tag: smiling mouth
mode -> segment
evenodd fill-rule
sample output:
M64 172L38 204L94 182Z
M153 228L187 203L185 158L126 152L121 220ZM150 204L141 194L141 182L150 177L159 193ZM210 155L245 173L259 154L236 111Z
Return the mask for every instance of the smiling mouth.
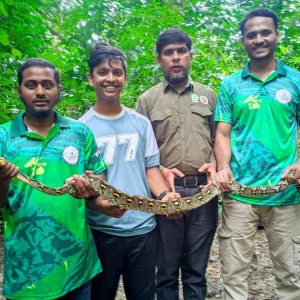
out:
M108 85L110 86L104 86L105 89L109 90L113 90L117 88L119 86Z

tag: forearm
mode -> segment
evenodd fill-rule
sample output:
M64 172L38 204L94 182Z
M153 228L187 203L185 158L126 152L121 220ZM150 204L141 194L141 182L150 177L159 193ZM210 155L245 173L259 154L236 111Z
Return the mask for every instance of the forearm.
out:
M230 135L225 135L217 131L215 145L215 158L216 156L217 167L218 171L223 170L230 170L230 162L232 153L231 150L231 139Z
M168 188L158 167L154 167L150 168L146 168L146 173L148 184L152 193L155 197L157 197L163 192L167 190L168 190Z

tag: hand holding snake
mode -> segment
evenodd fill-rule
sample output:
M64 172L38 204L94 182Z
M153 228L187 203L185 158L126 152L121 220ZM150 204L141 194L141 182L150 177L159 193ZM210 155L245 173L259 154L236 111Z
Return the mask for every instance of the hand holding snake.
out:
M179 199L177 198L164 202L139 196L126 194L113 187L104 180L95 175L85 175L96 192L121 208L127 209L131 209L163 215L171 214L180 211L190 210L201 206L217 196L221 198L222 191L213 184L204 191L192 196ZM270 195L282 192L290 186L290 185L295 184L298 192L300 192L300 178L295 176L295 172L291 172L276 185L272 186L262 186L252 187L243 185L235 181L230 181L229 184L231 193L246 197L249 196L261 196ZM15 176L16 170L10 174L10 175L30 186L44 193L55 196L72 193L72 185L68 182L60 188L55 188L49 187L31 178L20 172L18 172ZM9 163L4 158L0 157L0 166L4 166Z

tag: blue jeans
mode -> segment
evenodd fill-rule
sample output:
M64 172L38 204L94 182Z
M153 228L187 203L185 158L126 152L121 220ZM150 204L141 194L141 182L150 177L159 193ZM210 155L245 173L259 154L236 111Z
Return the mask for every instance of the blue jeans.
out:
M158 248L159 253L158 258L157 289L157 300L174 300L179 299L178 291L179 283L179 268L181 272L184 299L193 300L204 300L207 293L207 286L205 274L211 247L216 229L218 218L218 202L216 197L203 206L187 212L182 219L169 219L165 216L157 216L159 236ZM200 192L200 188L175 186L176 191L183 197L190 196Z
M95 276L92 280L92 300L111 300L115 299L118 286L121 275L122 275L125 293L128 300L153 300L155 293L155 270L157 255L157 237L156 230L142 235L126 237L116 236L104 233L93 229L92 232L98 253L100 259L103 267L103 272Z

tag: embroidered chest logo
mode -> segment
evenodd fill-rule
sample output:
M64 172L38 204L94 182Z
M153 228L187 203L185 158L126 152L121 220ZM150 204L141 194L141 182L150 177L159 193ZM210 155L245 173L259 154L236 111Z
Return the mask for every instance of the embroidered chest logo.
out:
M292 96L291 92L285 89L281 89L276 92L275 97L280 103L286 104L290 102L292 98Z
M79 157L79 153L78 149L72 146L69 146L65 148L63 152L63 157L66 162L70 164L76 164L78 161Z
M31 176L41 175L45 173L45 169L44 168L47 164L48 163L41 162L42 158L32 158L26 165L25 163L25 168L31 168L32 175Z
M260 109L260 102L263 100L259 100L258 97L259 96L251 96L253 95L249 96L246 100L245 99L243 103L248 104L249 111L250 110L255 110Z
M199 97L197 94L192 93L191 95L191 99L193 103L199 103L200 98Z

